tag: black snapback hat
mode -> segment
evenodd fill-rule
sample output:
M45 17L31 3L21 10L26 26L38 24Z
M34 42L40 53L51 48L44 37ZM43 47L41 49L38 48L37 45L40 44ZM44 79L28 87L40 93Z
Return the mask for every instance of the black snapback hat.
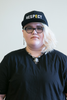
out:
M23 27L27 24L31 22L41 22L47 25L48 27L48 22L43 12L37 11L31 11L27 13L26 13L22 22L21 23L21 24Z

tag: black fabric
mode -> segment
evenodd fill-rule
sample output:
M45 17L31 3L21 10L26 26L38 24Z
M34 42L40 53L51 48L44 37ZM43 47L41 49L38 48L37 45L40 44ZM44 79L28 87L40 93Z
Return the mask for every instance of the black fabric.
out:
M27 53L25 49L20 49L22 50L19 50L12 52L5 56L0 65L0 94L6 94L6 100L65 100L65 92L67 92L67 57L63 54L55 50L46 54L43 54L39 59L39 63L37 64L35 64L32 57Z

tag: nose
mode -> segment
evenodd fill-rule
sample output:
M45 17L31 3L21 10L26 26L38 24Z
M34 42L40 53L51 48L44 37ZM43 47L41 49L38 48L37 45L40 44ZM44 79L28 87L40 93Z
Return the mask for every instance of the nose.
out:
M34 28L32 34L37 34L36 29L37 28Z

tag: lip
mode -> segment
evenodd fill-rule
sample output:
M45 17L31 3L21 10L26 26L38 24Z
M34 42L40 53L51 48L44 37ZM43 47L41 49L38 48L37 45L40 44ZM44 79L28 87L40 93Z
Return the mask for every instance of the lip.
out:
M38 39L38 37L36 36L32 36L31 39Z

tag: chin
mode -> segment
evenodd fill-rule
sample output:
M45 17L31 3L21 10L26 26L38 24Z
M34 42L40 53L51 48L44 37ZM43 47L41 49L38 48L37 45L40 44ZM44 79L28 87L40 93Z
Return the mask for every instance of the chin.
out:
M41 42L35 42L37 43L32 43L30 44L36 46L41 44L39 43Z
M31 46L33 47L37 47L35 48L40 47L41 47L40 44L41 43L32 43Z

